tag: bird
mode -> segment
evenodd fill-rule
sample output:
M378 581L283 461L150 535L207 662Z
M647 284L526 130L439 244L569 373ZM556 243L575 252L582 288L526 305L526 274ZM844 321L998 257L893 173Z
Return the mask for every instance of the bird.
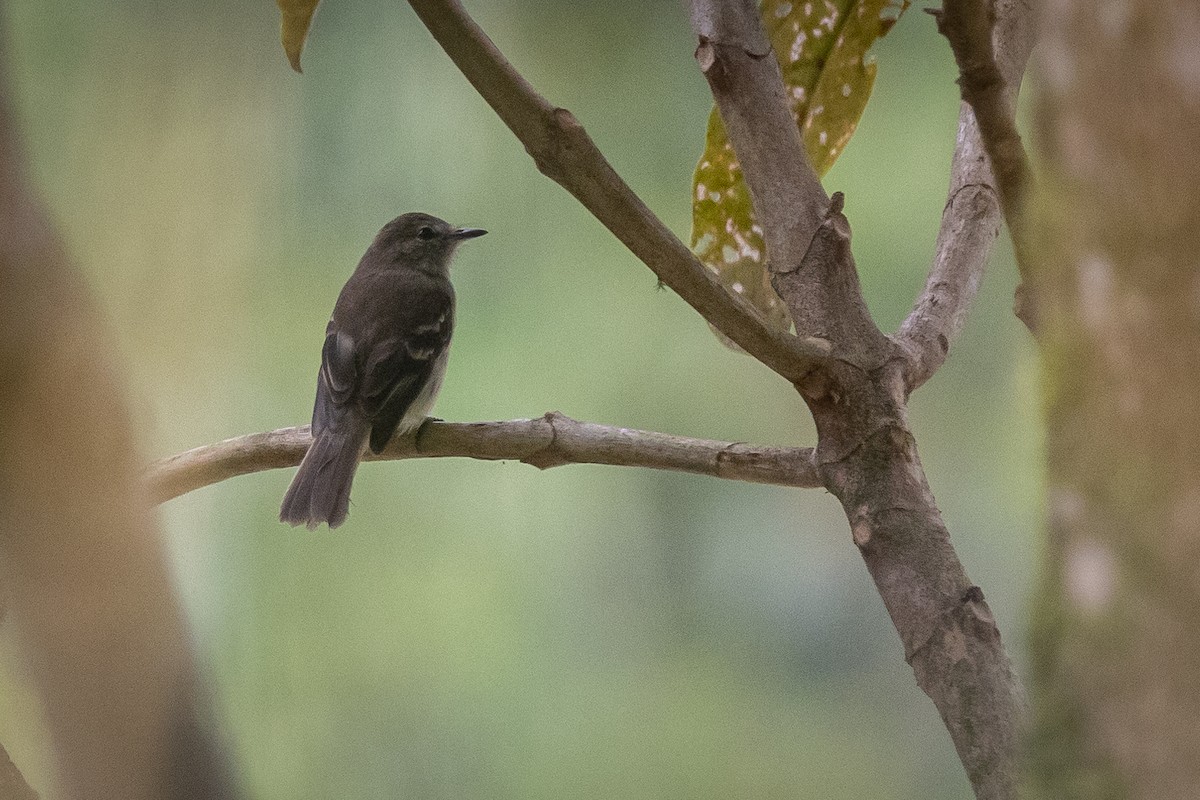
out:
M367 449L379 454L396 433L406 433L420 426L432 408L444 377L454 324L455 293L449 278L449 265L459 243L486 234L484 229L455 227L431 214L413 212L394 218L379 231L340 293L327 326L321 356L311 428L312 441L283 500L280 511L280 521L314 530L324 523L331 529L340 526L348 517L351 486L359 463Z

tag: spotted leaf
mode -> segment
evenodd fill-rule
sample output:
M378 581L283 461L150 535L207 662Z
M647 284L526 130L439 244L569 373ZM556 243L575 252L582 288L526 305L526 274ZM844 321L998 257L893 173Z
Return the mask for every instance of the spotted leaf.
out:
M908 6L910 0L817 0L813 2L762 1L761 9L764 25L780 65L791 108L809 157L819 175L828 171L854 132L873 87L877 67L866 55L876 39L884 35ZM749 300L771 326L786 331L792 324L786 307L771 287L765 264L766 252L760 226L755 222L750 198L738 161L715 106L709 118L705 146L693 179L693 224L691 242L694 253L728 290Z

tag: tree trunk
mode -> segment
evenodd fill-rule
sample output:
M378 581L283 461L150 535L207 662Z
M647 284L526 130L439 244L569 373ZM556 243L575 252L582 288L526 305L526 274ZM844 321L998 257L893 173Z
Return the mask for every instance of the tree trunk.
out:
M1030 211L1040 233L1039 300L1042 307L1047 421L1049 537L1043 583L1034 608L1032 684L1036 725L1028 759L1032 796L1059 798L1195 798L1200 788L1200 503L1200 6L1185 1L1102 3L1064 0L1046 12L1037 123L1046 179Z

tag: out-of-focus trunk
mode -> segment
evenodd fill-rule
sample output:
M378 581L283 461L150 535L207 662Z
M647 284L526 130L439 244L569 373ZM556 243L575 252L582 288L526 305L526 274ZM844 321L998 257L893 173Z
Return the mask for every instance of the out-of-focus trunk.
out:
M1030 797L1091 800L1195 798L1200 790L1200 398L1200 6L1190 0L1057 1L1044 8L1037 118L1043 183L1029 212L1039 234L1047 434L1049 535L1042 586L1034 605L1032 676L1035 728L1029 751Z
M46 712L65 798L139 800L233 797L222 757L204 730L191 648L142 480L130 416L124 400L121 373L112 354L111 335L82 278L69 261L26 174L3 68L0 64L0 574L10 611L5 623L15 625Z

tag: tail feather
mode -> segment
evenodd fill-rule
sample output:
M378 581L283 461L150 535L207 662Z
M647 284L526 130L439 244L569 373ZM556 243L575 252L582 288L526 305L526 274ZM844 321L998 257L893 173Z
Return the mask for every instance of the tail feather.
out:
M330 528L335 528L344 522L348 515L351 486L365 445L366 431L341 432L326 430L316 437L302 461L281 505L280 520L295 526L303 523L309 530L314 530L322 523L327 523Z

